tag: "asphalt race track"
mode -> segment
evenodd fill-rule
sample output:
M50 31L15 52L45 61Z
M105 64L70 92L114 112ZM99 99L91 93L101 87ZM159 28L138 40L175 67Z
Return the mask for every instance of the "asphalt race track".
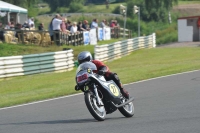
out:
M83 100L83 96L82 94L35 104L12 108L4 109L0 109L0 133L200 133L200 71L191 72L153 79L124 86L135 98L134 104L135 106L135 115L131 118L124 118L119 111L116 112L107 116L106 120L102 122L97 122L90 114L87 109Z

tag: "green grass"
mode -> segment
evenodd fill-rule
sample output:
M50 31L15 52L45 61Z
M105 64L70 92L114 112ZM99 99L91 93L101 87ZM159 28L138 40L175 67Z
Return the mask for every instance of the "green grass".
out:
M195 4L200 4L200 1L188 1L190 0L186 1L183 1L179 0L178 3L178 5L182 5Z
M74 50L75 59L77 57L78 53L79 53L86 50L92 52L90 53L94 53L94 45L88 45L86 46L82 45L76 46L68 45L70 46L64 45L60 47L54 46L45 47L34 45L15 44L9 44L4 43L0 44L0 57L11 56L23 55L32 54L36 54L40 53L51 52L62 51L64 47L65 48L70 48ZM113 43L124 39L121 38L119 39L114 39L102 41L98 41L98 45L108 44Z
M195 48L188 47L186 48L165 48L145 49L136 51L127 56L120 59L104 63L109 66L112 71L118 73L120 78L123 83L128 83L137 81L171 74L176 73L193 70L200 70L200 48L195 47ZM60 73L48 73L33 75L17 77L0 81L0 107L12 106L13 105L25 103L39 100L61 96L77 93L74 89L75 82L74 79L75 73L75 69L72 71Z

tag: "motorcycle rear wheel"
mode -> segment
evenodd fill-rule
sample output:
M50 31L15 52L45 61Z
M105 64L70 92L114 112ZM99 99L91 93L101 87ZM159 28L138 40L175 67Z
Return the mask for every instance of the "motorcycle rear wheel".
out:
M134 114L134 108L133 101L124 106L117 109L126 117L132 117Z
M99 106L97 103L97 101L95 97L92 92L89 92L85 93L85 102L88 109L91 114L95 119L99 121L103 121L105 120L106 112L104 106Z

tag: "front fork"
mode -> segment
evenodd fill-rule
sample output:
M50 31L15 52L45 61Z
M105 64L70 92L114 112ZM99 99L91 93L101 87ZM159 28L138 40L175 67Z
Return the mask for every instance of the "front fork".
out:
M103 103L99 96L96 85L94 84L93 83L94 91L94 92L96 96L97 102L99 106L103 106Z

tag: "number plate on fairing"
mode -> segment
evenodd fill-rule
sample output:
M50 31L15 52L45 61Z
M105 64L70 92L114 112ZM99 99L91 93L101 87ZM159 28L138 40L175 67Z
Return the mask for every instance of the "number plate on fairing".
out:
M109 88L111 92L114 96L119 96L120 93L118 88L114 83L113 85L112 83L108 85Z

